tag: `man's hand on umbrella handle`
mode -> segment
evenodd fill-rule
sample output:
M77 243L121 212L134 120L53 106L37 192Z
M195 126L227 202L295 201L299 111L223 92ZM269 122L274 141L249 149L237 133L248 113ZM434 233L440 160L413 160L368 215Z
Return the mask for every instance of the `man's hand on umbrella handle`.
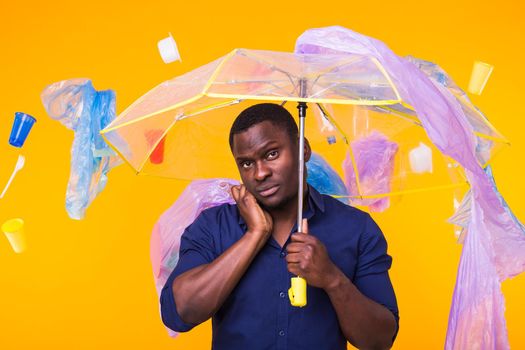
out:
M264 238L268 238L271 234L273 226L271 215L260 207L252 193L247 190L245 186L241 184L242 185L232 186L231 189L232 196L238 207L241 215L245 221L248 227L248 231L257 234L263 235Z
M314 236L309 234L308 225L303 218L302 231L292 234L291 241L287 246L287 254L286 258L288 265L288 270L295 275L305 278L309 285L320 288L327 288L333 278L338 272L337 268L330 259L326 248L322 242Z

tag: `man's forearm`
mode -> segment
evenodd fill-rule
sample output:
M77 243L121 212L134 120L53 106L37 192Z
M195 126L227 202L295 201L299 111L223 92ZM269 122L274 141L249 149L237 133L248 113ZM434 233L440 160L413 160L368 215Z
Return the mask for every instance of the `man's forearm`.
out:
M261 234L247 232L244 236L211 263L197 267L186 272L176 278L173 283L172 288L177 307L177 311L184 322L196 324L206 321L217 311L229 295L245 272L253 259L264 244L266 240Z
M343 273L339 270L336 276L325 290L329 296L337 314L340 326L347 340L353 345L360 349L389 349L392 345L392 341L396 328L396 322L394 316L388 309L364 296Z

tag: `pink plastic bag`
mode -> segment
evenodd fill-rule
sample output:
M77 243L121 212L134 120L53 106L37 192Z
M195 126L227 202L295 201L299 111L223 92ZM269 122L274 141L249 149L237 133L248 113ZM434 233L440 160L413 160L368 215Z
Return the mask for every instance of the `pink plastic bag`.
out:
M178 261L180 244L180 239L184 231L198 216L205 209L226 203L235 204L230 192L231 185L238 185L239 181L228 179L212 179L210 180L197 180L192 182L183 192L174 204L162 214L160 218L153 228L150 247L150 253L156 289L159 297L162 289ZM168 329L170 336L176 336L178 332L174 332Z
M459 162L465 170L472 193L471 215L464 237L465 241L459 267L449 320L445 349L449 350L464 349L509 349L504 313L504 300L500 288L501 281L525 271L525 230L520 222L513 216L500 195L490 175L485 173L477 157L475 136L472 128L458 101L447 88L432 80L412 62L396 55L382 42L341 27L335 26L308 30L297 39L295 52L320 54L351 53L375 57L384 67L399 91L404 101L413 106L428 136L439 150Z
M394 160L398 147L396 143L388 140L386 136L376 131L372 131L369 135L351 142L350 146L354 155L357 167L362 195L371 194L378 194L390 192L390 183L394 167ZM343 164L343 168L345 176L345 184L350 195L355 196L359 195L354 169L350 155L348 152ZM373 198L367 199L351 198L351 204L356 205L368 206L371 211L381 212L387 209L390 203L389 198Z

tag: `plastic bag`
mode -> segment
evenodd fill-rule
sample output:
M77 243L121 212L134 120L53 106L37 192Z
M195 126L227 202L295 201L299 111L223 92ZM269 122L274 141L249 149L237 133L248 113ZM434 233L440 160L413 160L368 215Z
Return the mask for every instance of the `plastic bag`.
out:
M394 166L394 160L398 147L396 143L389 140L382 134L376 131L373 131L368 135L351 142L350 146L354 155L356 163L361 191L362 196L368 193L386 193L390 192L390 184ZM359 196L354 169L350 155L348 153L343 163L343 167L345 175L345 183L349 193L353 196ZM390 202L390 198L372 198L366 199L352 198L350 203L357 205L368 206L370 210L378 212L386 210L389 206Z
M86 79L75 79L58 82L47 86L41 94L42 101L46 110L50 117L61 122L64 126L74 131L75 135L71 151L71 171L66 193L66 209L70 218L79 220L84 218L86 209L104 188L107 181L107 174L111 168L121 163L121 161L108 146L100 135L99 132L115 118L115 94L112 90L98 91L94 89L90 80Z
M339 196L338 200L348 205L348 198L347 200L348 193L342 180L332 167L325 161L323 157L316 153L312 153L310 160L306 163L307 167L307 182L315 188L321 193Z
M450 314L445 349L509 349L504 316L503 296L500 290L501 281L525 271L525 235L521 223L510 215L489 174L485 173L480 163L478 144L474 131L476 127L464 112L461 97L457 97L439 81L432 80L415 64L396 55L384 43L342 27L335 26L308 30L297 39L295 51L299 53L355 53L375 57L383 66L396 86L404 101L412 105L428 136L440 151L458 161L465 169L472 193L471 217L468 223Z
M231 196L230 189L232 185L238 185L239 181L228 179L212 179L208 180L197 180L190 183L171 207L163 213L155 225L152 232L150 248L150 253L156 289L160 299L162 289L176 265L179 257L180 240L184 231L198 216L205 209L226 203L234 204L235 202ZM176 336L178 333L166 328L171 336Z

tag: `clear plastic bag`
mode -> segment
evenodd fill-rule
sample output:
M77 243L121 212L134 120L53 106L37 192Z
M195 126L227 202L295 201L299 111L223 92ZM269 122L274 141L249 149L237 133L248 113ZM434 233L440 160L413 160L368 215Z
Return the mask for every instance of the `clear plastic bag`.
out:
M61 122L64 126L74 131L75 135L71 151L71 170L66 195L66 210L70 218L79 220L84 218L86 209L104 188L107 181L107 174L111 168L121 163L121 161L104 141L99 132L115 118L115 94L112 90L98 91L94 89L90 80L86 79L73 79L59 82L47 86L41 94L42 101L46 110L50 117Z

